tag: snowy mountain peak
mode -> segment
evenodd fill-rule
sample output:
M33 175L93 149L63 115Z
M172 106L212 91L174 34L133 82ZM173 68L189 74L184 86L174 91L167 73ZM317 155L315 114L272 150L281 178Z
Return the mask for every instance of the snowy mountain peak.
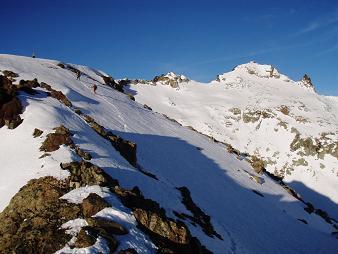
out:
M155 76L153 80L152 80L154 84L169 85L174 88L177 88L181 82L182 83L188 82L190 81L187 77L183 75L179 75L173 72L168 72L167 74L163 74L159 76Z
M251 62L245 64L239 65L238 66L234 68L234 71L240 72L244 72L243 71L252 75L255 75L259 77L270 78L280 78L280 74L276 68L274 66L270 65L263 64L259 64L253 61L249 61Z
M262 79L267 80L281 80L287 82L293 81L286 76L282 74L272 65L263 64L259 64L253 61L245 64L237 65L231 72L227 72L217 76L216 81L217 82L225 83L232 86L238 84L242 83L243 80L251 82L252 81L256 82Z

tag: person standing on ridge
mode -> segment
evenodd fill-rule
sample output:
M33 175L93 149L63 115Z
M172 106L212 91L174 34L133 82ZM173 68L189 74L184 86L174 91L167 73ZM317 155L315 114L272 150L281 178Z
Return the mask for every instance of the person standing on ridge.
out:
M96 84L93 84L92 88L94 93L95 94L96 94L97 86Z
M80 80L81 73L78 69L76 72L77 76L77 80Z

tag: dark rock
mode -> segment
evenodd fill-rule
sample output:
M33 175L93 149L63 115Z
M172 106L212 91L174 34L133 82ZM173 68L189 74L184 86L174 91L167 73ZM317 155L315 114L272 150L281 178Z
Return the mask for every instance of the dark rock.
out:
M259 196L263 197L265 196L261 193L255 190L253 190L251 191Z
M152 108L146 104L143 105L144 108L149 110L152 111Z
M305 219L296 219L298 220L305 224L309 224L308 223Z
M135 101L135 97L131 94L128 93L127 95L129 98L130 99L134 101Z
M119 253L117 254L138 254L136 250L131 248L130 248L123 250L119 251Z
M122 139L122 138L111 133L108 133L107 137L108 139L114 147L132 166L136 167L137 163L137 158L136 151L137 147L136 144L130 141Z
M135 217L140 224L152 232L175 243L184 245L189 243L190 237L189 233L185 226L181 223L175 222L164 217L159 213L157 213L147 210L136 208L133 213Z
M39 84L37 79L36 78L32 80L20 80L19 83L19 88L22 87L34 88L40 87L40 84Z
M96 238L100 236L104 238L108 243L108 245L110 252L108 253L114 253L118 246L118 243L113 234L112 234L108 232L103 228L87 226L83 228L91 233L89 234L91 234L95 236Z
M77 237L77 239L74 246L77 248L85 248L94 245L96 241L96 240L93 236L92 237L88 231L82 228L78 234Z
M94 193L90 193L88 197L84 199L81 205L82 209L82 211L85 217L90 217L94 215L103 209L107 207L109 207L109 205L103 198L98 195Z
M42 81L40 85L41 87L42 88L43 88L49 91L52 91L53 90L51 86L50 85L43 82Z
M121 225L114 221L98 217L92 217L86 219L87 222L89 227L96 229L102 236L102 233L110 235L124 235L128 234L128 231Z
M182 202L187 209L188 210L193 214L193 218L192 216L187 216L184 214L182 214L183 216L188 218L192 220L194 223L198 224L209 237L213 237L215 236L220 239L223 240L223 238L215 231L213 226L211 222L211 218L200 209L192 199L191 196L189 189L186 187L179 187L181 188L177 188L180 192L182 196Z
M35 138L41 136L43 132L42 130L35 128L33 133L33 137Z
M14 71L5 70L1 72L3 73L3 75L13 82L14 81L16 80L14 79L20 76L18 74L13 72Z
M120 83L115 82L115 81L112 77L108 76L109 77L105 76L102 75L102 79L103 79L106 85L118 91L123 93L123 88L124 82L118 82Z
M0 128L5 125L10 129L14 129L15 128L22 123L22 119L21 119L20 115L22 112L22 106L20 102L16 97L17 87L11 83L13 82L7 78L3 76L0 76Z
M58 100L62 103L68 107L71 107L72 105L72 104L66 96L60 91L53 90L51 91L50 92L50 96Z
M301 81L304 85L305 87L315 90L315 89L310 77L306 74L305 73Z
M77 108L76 110L75 108L75 113L79 115L82 115L82 111L81 110Z
M91 160L92 158L91 154L82 150L80 147L76 146L75 151L77 155L78 155L82 158L86 160Z
M70 136L71 136L70 132L67 128L62 125L54 129L56 133L51 133L47 134L46 138L41 147L40 146L40 151L51 152L58 150L62 144L63 145L69 146L72 148L76 147L75 146Z
M60 62L61 63L59 63L56 65L63 69L65 69L65 65L64 64Z
M314 208L312 204L310 203L306 203L307 207L304 208L304 210L310 214L314 212Z
M89 185L89 186L94 185L114 187L114 186L118 185L118 181L113 179L108 175L100 168L90 163L91 162L82 161L81 162L61 163L61 168L70 172L69 183L69 187L76 188Z

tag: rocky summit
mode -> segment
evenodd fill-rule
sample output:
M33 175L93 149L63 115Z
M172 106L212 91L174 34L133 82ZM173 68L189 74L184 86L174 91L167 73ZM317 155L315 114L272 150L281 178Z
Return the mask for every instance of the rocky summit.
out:
M337 187L338 182L337 125L338 98L317 95L309 75L298 81L294 81L279 72L275 66L252 62L235 67L233 71L219 75L211 83L204 84L173 73L157 76L152 80L116 80L109 75L89 67L52 60L0 54L0 253L116 253L120 254L151 253L173 254L274 253L336 253L338 248Z

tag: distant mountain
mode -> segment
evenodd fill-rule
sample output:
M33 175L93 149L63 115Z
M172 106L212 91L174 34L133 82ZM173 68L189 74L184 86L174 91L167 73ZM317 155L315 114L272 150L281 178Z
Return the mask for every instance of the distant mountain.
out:
M153 82L154 87L147 84L133 83L130 87L130 92L134 93L137 101L150 106L153 110L164 114L176 120L184 126L190 126L199 132L212 137L216 140L229 144L242 153L247 153L262 160L267 171L281 178L297 191L305 199L327 211L338 220L338 127L338 97L321 96L317 94L309 76L305 74L301 81L294 81L282 74L273 66L250 62L236 67L230 72L218 75L216 79L207 84L189 80L182 82L173 89L165 85L161 85ZM315 193L320 193L324 197L318 197Z
M322 163L326 168L311 169L316 175L309 174L310 169L298 167L289 175L299 180L297 189L317 196L318 200L327 198L323 194L331 193L336 178L327 176L335 174L336 159L329 148L336 137L331 133L335 123L331 118L336 112L336 98L327 98L328 102L323 102L324 98L291 81L282 81L283 77L260 77L241 68L221 77L207 86L172 73L157 77L152 81L115 80L107 74L88 67L51 60L5 55L0 55L0 243L0 253L216 253L333 253L338 249L337 224L332 214L313 205L278 178L264 171L264 165L260 159L265 160L289 139L293 149L281 150L275 159L278 166L283 166L289 153L291 159L304 158L299 163L311 165ZM131 87L137 100L147 100L148 107L135 102L133 96L122 92L129 82L141 83ZM314 151L307 138L313 135L312 146L320 136L321 148ZM198 131L182 126L170 117L193 126ZM317 177L317 192L309 185ZM271 140L270 151L264 147L266 140ZM215 140L232 141L233 147ZM151 106L157 111L163 110L167 116L151 111ZM208 138L197 131L213 135ZM323 114L320 119L315 118L319 113ZM319 127L307 129L306 125ZM256 106L247 109L246 104ZM278 75L276 69L271 74ZM307 120L299 120L299 115Z

